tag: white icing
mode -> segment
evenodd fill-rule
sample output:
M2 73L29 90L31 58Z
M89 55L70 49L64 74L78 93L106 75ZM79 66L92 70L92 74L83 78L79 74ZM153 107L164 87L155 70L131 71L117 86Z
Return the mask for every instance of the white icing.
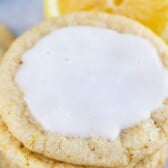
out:
M81 26L73 26L54 30L53 32L44 37L31 49L25 52L22 57L23 63L18 71L15 79L24 94L24 98L32 114L41 124L44 129L62 134L82 137L99 136L110 138L115 138L119 133L121 129L129 127L136 123L149 118L152 112L160 106L167 95L166 80L165 70L162 65L156 50L151 43L144 39L133 35L125 34L120 34L114 31L102 28L98 28Z

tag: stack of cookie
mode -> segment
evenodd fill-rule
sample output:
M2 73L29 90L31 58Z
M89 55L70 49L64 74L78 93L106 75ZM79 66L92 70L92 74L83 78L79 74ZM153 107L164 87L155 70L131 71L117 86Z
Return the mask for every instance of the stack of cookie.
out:
M167 156L168 126L168 103L167 99L168 95L167 78L168 56L168 47L163 41L148 29L136 22L124 17L99 13L89 13L76 13L65 16L50 19L40 24L17 39L8 50L1 62L0 73L0 168L64 168L96 167L123 168L163 168L165 164ZM0 44L5 51L8 45L5 44L5 39L9 39L8 44L13 40L11 36L5 37L1 36Z

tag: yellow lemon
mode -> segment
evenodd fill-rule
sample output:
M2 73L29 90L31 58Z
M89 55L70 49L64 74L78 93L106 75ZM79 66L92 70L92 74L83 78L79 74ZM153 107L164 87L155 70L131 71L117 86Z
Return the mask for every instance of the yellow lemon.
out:
M46 15L47 17L61 15L70 13L76 11L89 11L93 10L102 11L107 10L107 8L111 5L107 4L107 0L45 0L45 7ZM110 6L109 10L113 9Z
M149 27L166 41L168 42L168 0L45 0L45 13L46 17L48 17L67 14L72 12L79 11L100 11L110 13L115 13L121 15L122 15L135 19L139 21L143 24Z

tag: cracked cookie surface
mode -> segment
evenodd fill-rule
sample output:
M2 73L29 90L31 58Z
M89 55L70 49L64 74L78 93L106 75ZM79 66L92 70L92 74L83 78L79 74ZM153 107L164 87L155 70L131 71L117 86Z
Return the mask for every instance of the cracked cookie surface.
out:
M3 168L31 168L82 168L88 168L90 167L81 166L77 166L66 163L63 163L46 158L41 155L37 154L34 153L25 148L17 139L12 136L3 122L1 118L0 119L0 167ZM126 168L163 168L164 165L167 158L167 144L166 144L158 151L150 156L149 156L142 160L134 166L130 166Z

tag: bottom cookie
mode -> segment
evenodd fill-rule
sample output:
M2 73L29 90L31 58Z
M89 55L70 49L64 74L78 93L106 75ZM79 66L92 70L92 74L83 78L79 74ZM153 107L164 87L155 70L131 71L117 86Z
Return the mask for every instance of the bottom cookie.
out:
M83 166L77 166L65 163L63 163L55 161L34 153L28 150L18 141L10 134L7 128L3 122L0 117L0 168L87 168ZM147 157L134 166L132 167L137 168L163 168L166 160L167 154L167 144L160 149L160 150L152 155Z

